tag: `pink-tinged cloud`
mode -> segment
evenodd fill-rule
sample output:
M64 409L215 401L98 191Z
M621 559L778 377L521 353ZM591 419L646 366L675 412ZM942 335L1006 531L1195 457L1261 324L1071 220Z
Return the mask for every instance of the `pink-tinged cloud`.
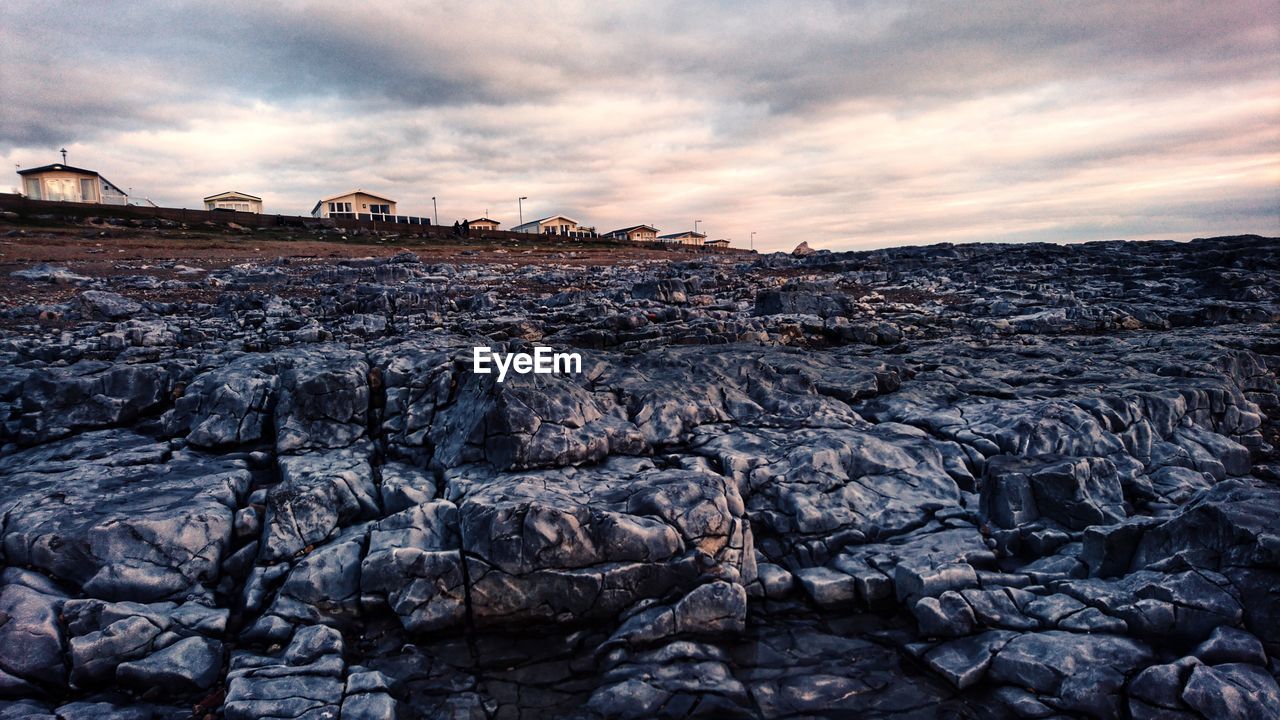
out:
M1280 234L1280 2L979 3L639 3L622 7L590 3L374 3L355 13L347 3L83 4L73 12L26 0L9 0L0 7L0 147L9 166L45 164L65 145L74 164L89 166L161 204L194 207L205 194L232 188L262 195L270 212L305 213L320 196L359 187L390 194L405 213L427 214L436 195L442 222L485 214L513 225L517 196L527 196L525 218L564 212L603 230L641 223L676 232L702 219L705 231L744 246L753 230L760 250L788 249L801 240L834 249L948 241L1176 238L1247 232Z

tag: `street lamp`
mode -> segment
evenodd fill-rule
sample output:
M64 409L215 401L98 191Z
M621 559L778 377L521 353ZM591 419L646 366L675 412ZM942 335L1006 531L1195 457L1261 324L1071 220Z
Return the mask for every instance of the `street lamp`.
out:
M519 216L519 225L523 226L522 200L529 198L526 196L522 196L518 198Z
M433 222L435 225L439 225L438 218L438 212L437 199L434 195L432 198L433 204Z
M753 230L750 234L750 249L754 250L754 238L755 234L758 234L754 231Z
M697 233L698 231L698 224L703 221L699 220L695 220L694 227L694 232Z

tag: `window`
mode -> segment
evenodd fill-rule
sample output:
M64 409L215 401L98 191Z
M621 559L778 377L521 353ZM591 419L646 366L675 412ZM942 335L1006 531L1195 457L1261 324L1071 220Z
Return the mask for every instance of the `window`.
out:
M37 178L24 178L25 193L29 198L38 200L42 199L40 180Z
M390 214L390 204L373 204L369 206L371 214Z
M77 184L73 178L52 178L47 180L48 194L48 199L60 201L78 201Z
M95 202L97 198L96 198L94 190L94 181L91 179L80 179L81 193L81 202Z
M329 209L330 213L352 213L352 203L348 202L329 202Z

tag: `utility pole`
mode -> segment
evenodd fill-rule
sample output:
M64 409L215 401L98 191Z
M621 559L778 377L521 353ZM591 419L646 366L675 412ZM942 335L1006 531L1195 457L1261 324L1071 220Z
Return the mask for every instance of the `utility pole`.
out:
M518 198L519 216L519 225L523 226L522 200L529 198L526 196L522 196Z
M60 151L62 158L62 162L65 166L66 163L67 151L64 146Z
M750 249L754 250L754 238L755 234L758 234L754 231L753 230L750 234Z
M433 204L433 222L435 225L439 225L438 218L438 212L437 199L434 195L432 198Z

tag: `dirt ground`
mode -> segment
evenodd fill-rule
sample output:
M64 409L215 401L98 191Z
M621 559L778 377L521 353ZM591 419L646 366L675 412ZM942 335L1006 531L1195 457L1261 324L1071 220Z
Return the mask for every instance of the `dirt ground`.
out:
M311 264L322 264L351 258L384 257L407 251L415 253L426 263L502 263L529 264L548 263L589 266L650 261L676 261L726 254L743 259L754 257L749 251L647 246L634 243L556 239L532 236L528 242L459 239L446 241L413 237L342 236L290 229L247 231L194 229L165 229L83 225L65 227L0 224L0 308L31 304L60 302L79 292L79 287L50 284L38 284L10 277L11 272L42 263L64 266L75 273L96 277L151 275L161 280L180 277L182 267L216 269L244 263L265 263L280 258ZM204 298L192 297L184 299L208 301Z
M750 255L746 250L711 251L690 247L667 248L598 240L561 240L532 236L529 242L460 239L443 242L434 239L357 237L344 241L303 231L275 230L244 232L73 227L66 228L0 226L14 228L9 232L0 232L0 269L46 262L78 267L109 266L120 261L178 261L185 264L215 267L248 262L262 262L281 257L318 260L392 255L408 250L417 254L424 262L520 262L526 260L551 260L567 264L590 265L649 260L684 260L712 253Z

